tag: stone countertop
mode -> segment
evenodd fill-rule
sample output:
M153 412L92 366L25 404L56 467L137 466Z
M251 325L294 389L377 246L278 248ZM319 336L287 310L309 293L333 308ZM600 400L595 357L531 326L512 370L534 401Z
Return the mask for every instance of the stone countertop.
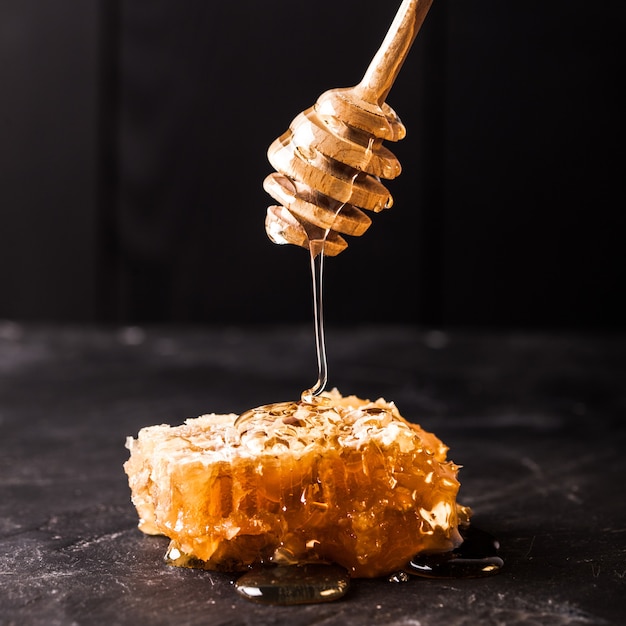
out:
M140 534L122 466L128 455L123 443L145 425L173 423L207 412L237 412L269 402L294 399L317 378L312 328L99 328L31 326L0 322L0 623L4 626L123 624L243 625L290 624L421 626L492 624L563 624L620 625L626 622L626 503L622 485L626 471L626 336L552 333L484 333L424 331L403 327L370 327L328 330L329 382L343 393L394 400L405 417L436 433L450 448L449 458L462 466L460 501L474 509L474 524L499 538L505 567L498 575L481 579L411 580L402 584L379 580L354 580L348 594L339 602L291 607L262 606L238 597L231 575L166 566L162 560L168 540Z

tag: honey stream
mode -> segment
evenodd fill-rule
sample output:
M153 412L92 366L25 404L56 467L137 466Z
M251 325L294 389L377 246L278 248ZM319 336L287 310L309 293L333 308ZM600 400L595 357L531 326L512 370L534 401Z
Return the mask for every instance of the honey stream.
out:
M311 389L303 391L301 397L302 401L308 404L312 404L315 398L319 397L326 388L328 380L328 366L326 350L323 305L324 249L325 239L310 241L310 248L311 280L312 286L315 339L318 373L317 381Z
M310 407L324 407L331 401L322 395L328 385L328 363L326 350L325 329L323 306L323 290L325 255L324 250L327 238L332 229L332 225L325 229L314 225L306 224L305 229L308 240L313 306L313 317L317 367L317 380L313 386L302 391L299 402L281 402L264 405L244 412L235 420L235 426L240 427L257 413L263 413L272 415L278 418L293 412L300 405L306 405ZM347 204L337 202L334 208L336 218ZM358 177L359 171L353 175L353 181Z
M313 316L318 373L317 381L313 387L302 392L301 397L301 402L310 405L325 404L325 400L321 395L325 390L328 383L328 364L325 337L325 327L323 305L323 294L325 247L327 239L333 228L334 221L329 227L325 229L309 224L304 225L308 240L308 245L310 257L312 294L313 300ZM334 209L335 221L348 203L336 202ZM371 158L373 141L371 139L365 152L367 156L366 162ZM353 185L359 175L359 171L355 171L352 178Z

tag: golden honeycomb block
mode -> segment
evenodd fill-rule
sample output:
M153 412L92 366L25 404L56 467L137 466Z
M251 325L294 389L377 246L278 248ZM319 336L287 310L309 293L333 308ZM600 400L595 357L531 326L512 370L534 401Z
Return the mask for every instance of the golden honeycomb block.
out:
M237 415L202 415L176 427L165 425L147 427L126 442L131 456L124 465L142 532L170 537L169 562L225 571L241 571L254 564L271 563L334 562L346 568L353 577L374 577L397 571L419 552L447 552L462 543L457 524L467 519L468 510L456 504L458 466L446 459L447 448L435 435L404 419L394 404L381 399L372 402L351 396L343 397L335 390L323 393L321 404L287 403L252 410L236 424Z

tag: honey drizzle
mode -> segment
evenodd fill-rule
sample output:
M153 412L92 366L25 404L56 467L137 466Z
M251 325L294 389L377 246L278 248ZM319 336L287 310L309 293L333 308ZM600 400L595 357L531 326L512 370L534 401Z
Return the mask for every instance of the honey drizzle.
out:
M326 241L333 228L333 223L326 230L313 225L305 224L304 228L307 235L310 258L313 304L314 325L318 372L318 379L313 387L302 392L300 401L307 404L324 404L324 398L320 395L325 391L328 381L328 366L325 339L325 328L323 312L323 291L324 261L325 255L324 250ZM337 203L334 209L334 221L348 203L348 202ZM370 139L366 152L369 161L372 155L373 139ZM353 186L361 172L355 169L350 180Z
M323 296L324 252L325 242L333 226L326 229L308 225L305 229L307 234L310 259L313 305L313 313L318 375L316 383L310 388L303 391L299 402L285 402L273 403L245 411L235 421L235 426L239 428L257 413L264 413L281 418L296 410L298 404L304 404L314 406L322 406L331 402L321 394L326 390L328 379L328 365L325 340L325 328L323 312ZM335 216L339 215L346 203L340 203L335 210ZM353 182L358 175L357 171L353 177Z
M302 401L309 404L313 403L313 398L318 398L325 389L328 381L328 365L326 351L323 309L323 286L324 256L324 243L329 231L327 229L323 239L313 239L309 241L314 320L315 338L318 372L318 377L314 386L310 389L303 391L301 397Z

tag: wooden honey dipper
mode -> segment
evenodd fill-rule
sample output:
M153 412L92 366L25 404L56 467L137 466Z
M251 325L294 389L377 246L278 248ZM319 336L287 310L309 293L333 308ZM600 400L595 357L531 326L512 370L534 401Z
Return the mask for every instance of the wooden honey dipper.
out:
M396 157L382 144L384 140L397 141L405 136L405 128L397 115L385 101L431 5L433 0L403 0L381 45L360 82L354 87L329 90L322 94L314 105L301 113L291 123L288 130L271 144L268 150L268 159L276 171L264 179L263 188L280 204L268 207L265 227L268 235L274 243L289 243L310 249L315 241L326 256L335 256L348 246L342 235L361 236L372 222L362 209L375 212L391 207L393 199L380 179L392 179L400 175L401 167Z

